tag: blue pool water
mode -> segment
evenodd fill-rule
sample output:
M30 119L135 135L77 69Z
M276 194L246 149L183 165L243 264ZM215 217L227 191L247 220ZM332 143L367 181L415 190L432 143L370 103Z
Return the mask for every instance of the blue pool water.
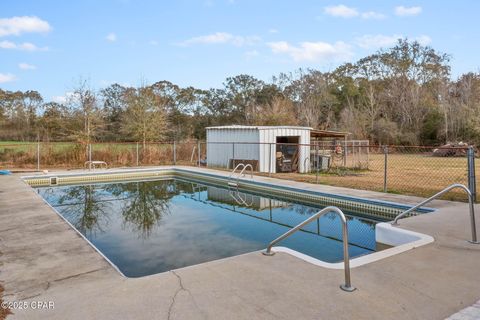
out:
M139 277L263 249L274 239L322 208L309 206L222 188L199 184L192 181L171 179L151 181L38 188L37 192L94 245L128 277ZM337 262L343 260L341 224L339 218L333 213L329 213L279 244L327 262ZM376 251L375 232L375 221L363 218L352 212L346 212L349 230L349 251L352 258Z

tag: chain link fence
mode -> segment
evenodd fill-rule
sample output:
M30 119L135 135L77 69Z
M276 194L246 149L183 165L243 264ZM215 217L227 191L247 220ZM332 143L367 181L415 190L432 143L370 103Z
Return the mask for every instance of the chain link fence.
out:
M132 142L120 143L98 143L84 144L69 142L50 142L0 143L0 167L4 169L41 170L53 168L75 169L86 168L86 161L105 161L109 168L142 166L173 165L201 166L231 171L238 163L249 163L258 174L291 180L345 187L427 197L454 183L460 183L468 186L471 191L476 194L477 183L475 175L480 169L480 161L475 161L475 151L470 147L453 147L439 148L426 146L373 146L364 141L318 142L313 144L277 143L225 142L208 143L196 141L141 143ZM444 199L457 200L467 200L466 196L460 189L444 195Z

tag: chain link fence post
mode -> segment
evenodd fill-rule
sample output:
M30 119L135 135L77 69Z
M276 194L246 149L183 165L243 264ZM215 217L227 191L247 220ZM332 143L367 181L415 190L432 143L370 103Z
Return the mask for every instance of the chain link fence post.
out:
M92 146L90 142L88 145L88 156L89 166L89 170L93 169L92 168Z
M139 144L137 141L136 146L136 165L138 168L139 164Z
M175 139L173 142L173 162L175 166L177 163L177 143Z
M272 169L272 144L270 143L268 144L269 148L269 152L268 155L269 153L268 160L269 158L268 162L269 164L268 169L269 177L271 177Z
M314 164L315 162L316 179L315 183L318 184L319 176L319 164L320 160L319 153L319 149L318 140L315 146L315 155Z
M37 171L40 171L40 139L38 134L37 139Z
M234 169L236 165L235 164L235 144L233 141L232 146L232 168L230 169Z
M200 167L201 155L201 144L199 139L197 143L198 153L198 167Z
M388 146L384 146L383 148L384 154L384 175L383 192L387 193L387 183L388 165Z
M475 162L475 152L474 147L470 146L467 151L467 156L468 176L468 187L470 191L472 194L474 201L476 201L476 183Z

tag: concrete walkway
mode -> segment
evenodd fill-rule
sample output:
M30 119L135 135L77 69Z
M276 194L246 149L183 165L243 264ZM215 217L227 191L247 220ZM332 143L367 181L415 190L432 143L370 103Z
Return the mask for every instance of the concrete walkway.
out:
M443 319L475 303L480 296L479 268L480 264L480 245L469 244L465 240L470 238L469 216L466 204L443 201L436 201L432 206L440 208L437 212L402 220L400 227L434 236L435 242L386 259L352 269L352 284L359 289L352 293L341 291L339 287L343 280L343 271L321 268L284 253L279 253L272 257L266 257L256 252L141 278L124 278L112 267L82 238L73 230L28 186L15 175L0 177L0 280L5 289L5 300L12 302L27 302L27 310L13 310L12 319L330 319ZM307 184L288 182L293 185L326 192L334 192L414 204L416 198ZM54 309L32 310L32 301L54 302ZM270 178L255 178L266 181Z

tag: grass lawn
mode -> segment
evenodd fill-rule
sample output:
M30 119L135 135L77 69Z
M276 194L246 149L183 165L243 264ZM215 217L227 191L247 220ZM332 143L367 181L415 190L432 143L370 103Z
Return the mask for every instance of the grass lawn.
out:
M467 158L453 158L433 157L420 154L392 154L388 156L387 177L387 192L421 196L426 197L434 194L449 185L455 183L467 184ZM318 176L318 183L335 186L378 191L383 191L384 179L384 154L369 154L369 167L365 170L332 169L328 172L320 172ZM272 175L273 177L298 181L316 183L316 174L278 173ZM466 200L466 195L460 190L454 190L450 193L445 195L444 199L457 200ZM476 164L476 172L480 174L480 159Z

